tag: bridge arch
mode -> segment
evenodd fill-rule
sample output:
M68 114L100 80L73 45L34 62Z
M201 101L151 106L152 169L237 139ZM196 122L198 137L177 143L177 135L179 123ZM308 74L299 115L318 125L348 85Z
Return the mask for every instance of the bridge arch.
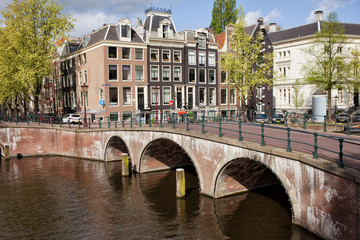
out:
M130 161L131 159L131 155L128 147L124 140L121 137L117 136L113 136L112 135L106 143L106 145L104 155L104 161L117 161L122 159L122 155L123 153L127 153L129 156Z
M251 157L247 156L241 157L235 157L230 160L228 159L223 161L216 170L213 179L213 195L215 198L219 198L241 193L260 188L278 184L280 183L288 199L292 218L294 222L295 217L294 206L297 202L294 195L291 190L292 188L287 179L282 173L277 173L268 163L268 161L274 162L275 159L269 160L265 154L262 158L258 155Z
M177 139L171 139L165 136L161 136L157 138L152 140L146 144L140 156L139 163L139 172L142 173L157 171L193 165L197 174L199 180L200 188L200 192L204 187L202 173L199 165L193 152L189 149L187 145L181 145L177 143Z

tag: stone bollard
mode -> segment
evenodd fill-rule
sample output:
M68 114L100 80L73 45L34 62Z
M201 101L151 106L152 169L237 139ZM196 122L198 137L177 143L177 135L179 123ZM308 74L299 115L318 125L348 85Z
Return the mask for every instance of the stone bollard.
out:
M127 153L123 153L122 156L122 176L128 176L130 175L129 166L129 158Z
M9 144L5 144L4 148L5 150L4 149L4 154L5 160L10 160L10 151Z
M178 169L176 169L176 197L179 198L184 198L185 196L185 173L184 169L180 168Z

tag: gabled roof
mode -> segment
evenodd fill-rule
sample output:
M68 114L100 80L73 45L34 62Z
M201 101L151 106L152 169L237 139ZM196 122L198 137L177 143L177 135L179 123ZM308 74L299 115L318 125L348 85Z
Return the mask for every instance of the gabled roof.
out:
M174 34L175 32L176 34L176 30L173 22L171 18L172 17L158 15L150 14L152 15L147 16L144 22L144 29L150 31L157 31L160 26L160 22L161 22L165 20L169 20L170 24L170 30L172 30Z
M321 30L323 22L322 21L320 22L316 22L296 27L282 30L274 32L270 32L269 35L270 38L273 43L276 42L282 41L299 38L302 37L310 36L314 35L317 31ZM345 32L346 35L359 35L360 37L360 24L354 24L340 23L343 25Z
M88 47L97 43L104 40L115 41L120 41L119 34L119 30L117 25L112 24L108 24L88 35L83 37L83 40L81 45L80 48ZM141 43L145 43L142 39L132 27L131 29L131 42Z
M222 49L225 43L225 39L226 35L225 33L219 33L221 34L217 34L214 36L215 38L216 43L218 43L218 48L221 49Z

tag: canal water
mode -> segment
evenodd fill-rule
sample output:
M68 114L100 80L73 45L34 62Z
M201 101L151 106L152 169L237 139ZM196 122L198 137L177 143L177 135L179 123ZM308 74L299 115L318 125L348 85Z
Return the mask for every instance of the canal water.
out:
M261 191L216 200L200 195L196 172L191 168L186 168L186 199L176 199L175 170L144 174L133 174L130 178L121 177L121 162L108 163L56 157L45 158L24 158L20 160L2 161L0 168L0 239L140 239L272 239L276 240L287 239L319 239L303 229L292 225L291 220L291 212L286 195L281 187L274 187Z

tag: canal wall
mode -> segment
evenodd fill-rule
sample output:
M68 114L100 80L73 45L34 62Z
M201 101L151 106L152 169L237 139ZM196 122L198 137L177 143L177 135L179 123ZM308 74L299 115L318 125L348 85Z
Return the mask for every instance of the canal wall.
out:
M294 152L286 152L285 150L249 142L240 142L234 139L176 129L153 128L99 129L88 129L84 130L74 129L23 127L1 127L0 132L0 139L9 144L11 156L15 157L19 153L24 156L55 155L105 161L109 159L107 155L109 146L126 150L130 157L133 169L139 172L166 169L183 164L188 164L188 159L193 164L198 175L201 193L213 197L220 197L251 189L251 183L261 183L270 172L273 178L281 183L289 198L292 208L293 222L327 239L359 239L360 205L360 176L359 171L347 168L338 168L336 164L322 159L313 159L310 155ZM157 153L164 148L165 157L161 158ZM173 154L170 149L179 146ZM171 159L172 155L179 156Z

